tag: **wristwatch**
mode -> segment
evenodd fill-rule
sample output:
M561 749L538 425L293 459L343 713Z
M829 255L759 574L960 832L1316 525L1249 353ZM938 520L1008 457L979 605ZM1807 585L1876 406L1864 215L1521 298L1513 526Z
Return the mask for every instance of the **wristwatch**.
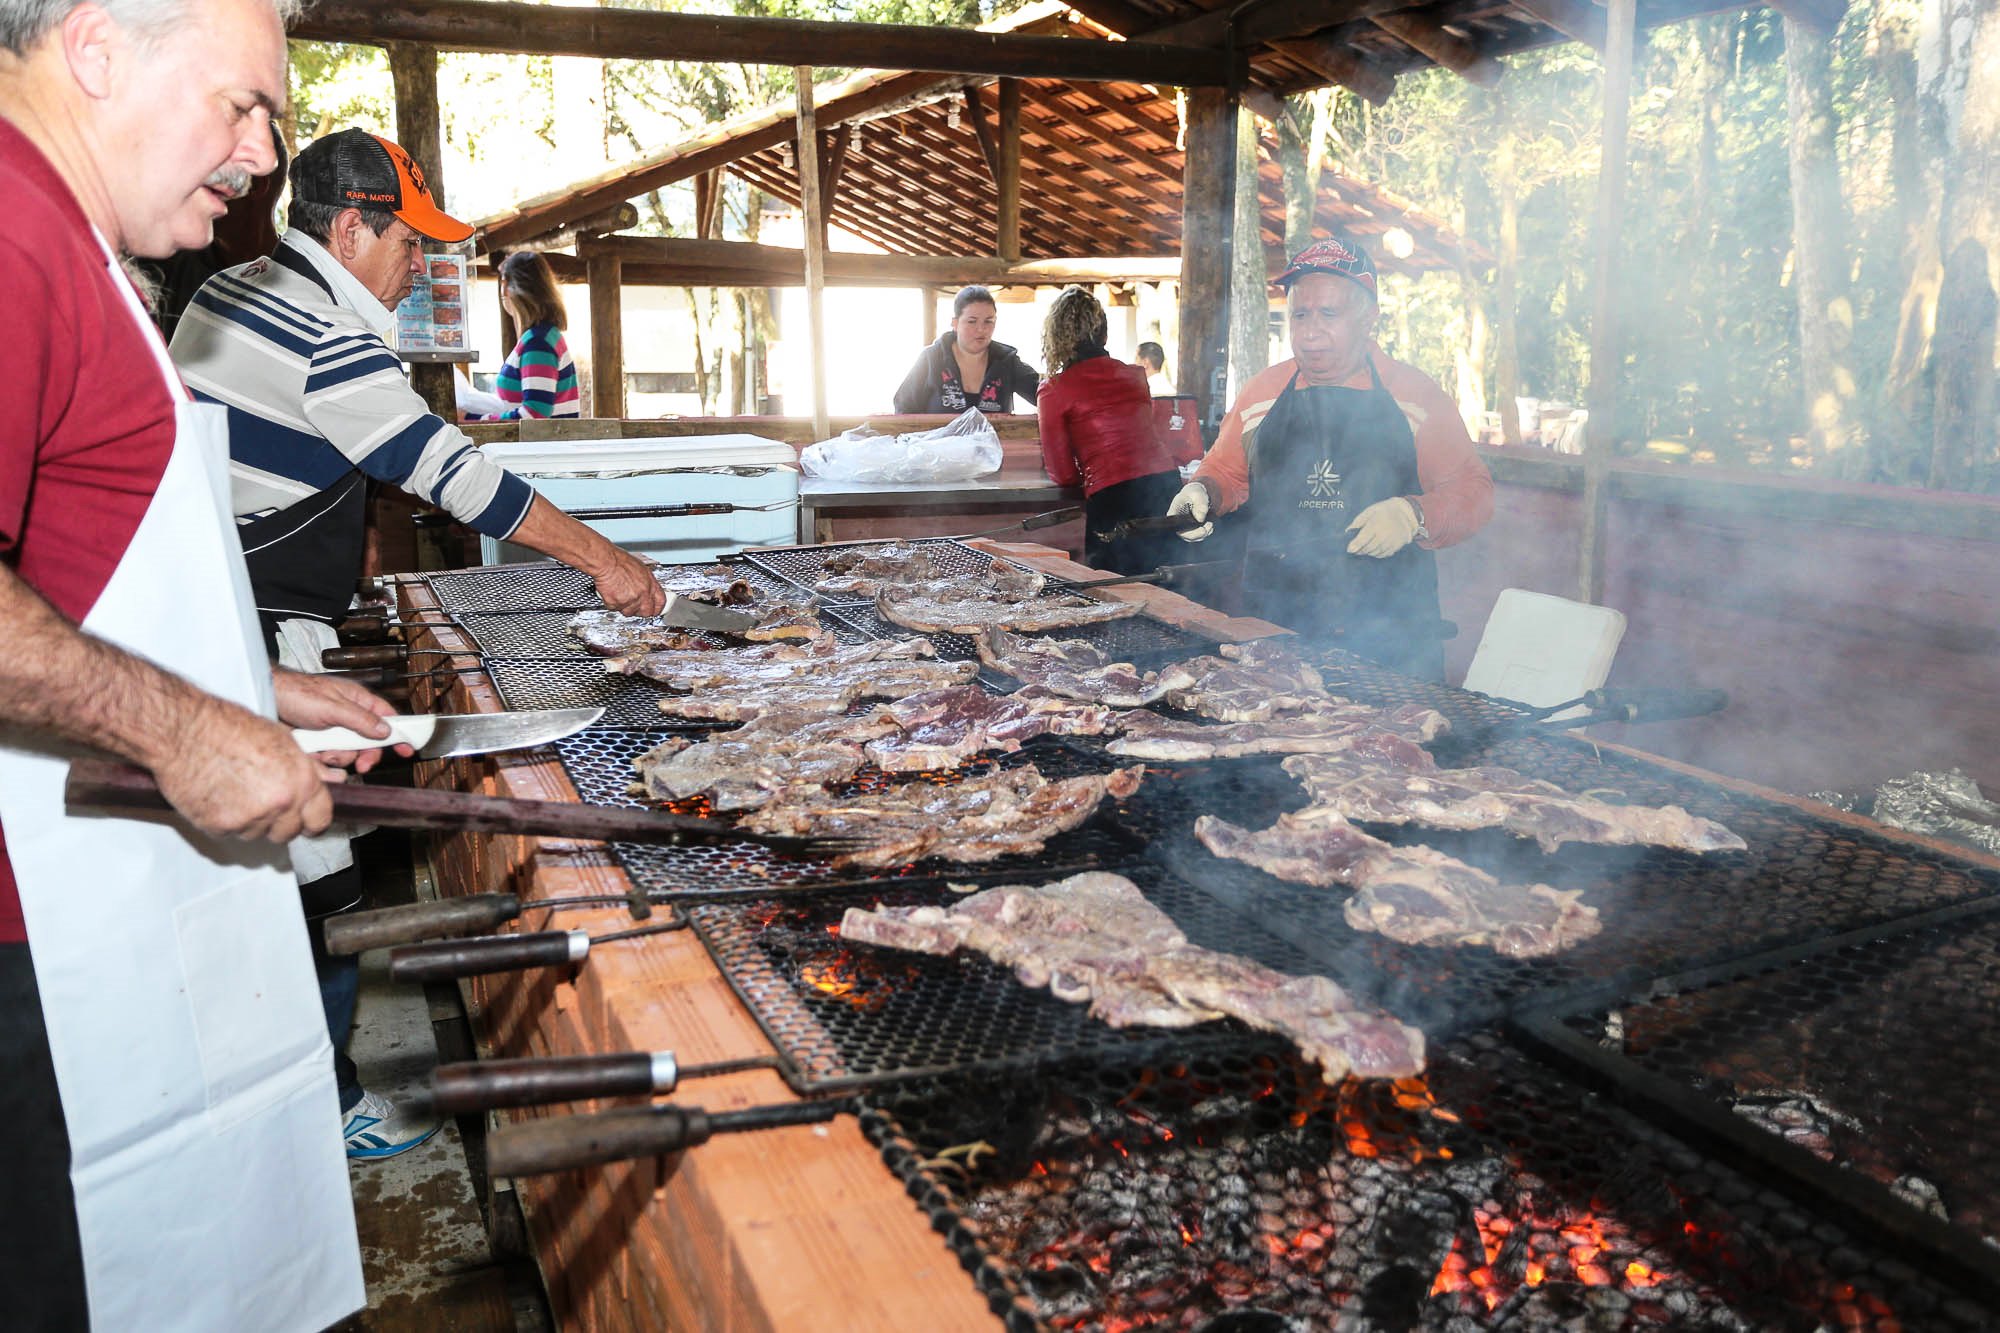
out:
M1413 495L1404 497L1414 512L1417 522L1417 526L1412 540L1428 540L1430 536L1426 523L1425 515L1421 500L1418 496Z

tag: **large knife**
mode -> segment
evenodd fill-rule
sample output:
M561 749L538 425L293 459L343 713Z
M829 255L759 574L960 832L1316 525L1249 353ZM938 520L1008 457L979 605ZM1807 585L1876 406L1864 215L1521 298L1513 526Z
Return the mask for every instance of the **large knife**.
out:
M397 715L385 719L392 734L386 739L371 738L344 727L293 732L302 749L309 753L385 748L400 744L412 745L419 759L437 759L527 748L559 740L596 723L606 711L601 707L459 715Z

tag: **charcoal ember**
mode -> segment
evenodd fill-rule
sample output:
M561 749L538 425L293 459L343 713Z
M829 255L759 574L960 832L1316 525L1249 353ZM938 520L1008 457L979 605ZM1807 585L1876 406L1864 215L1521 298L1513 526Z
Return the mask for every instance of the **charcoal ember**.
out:
M1099 1302L1100 1281L1087 1267L1073 1262L1062 1261L1044 1266L1032 1266L1022 1274L1023 1284L1044 1312L1058 1317L1086 1311Z

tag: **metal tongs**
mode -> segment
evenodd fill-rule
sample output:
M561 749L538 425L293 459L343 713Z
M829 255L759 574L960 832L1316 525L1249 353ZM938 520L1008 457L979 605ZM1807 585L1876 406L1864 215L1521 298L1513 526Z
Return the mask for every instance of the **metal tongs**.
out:
M1109 543L1139 536L1163 532L1180 533L1200 527L1209 520L1196 520L1185 514L1170 514L1126 519L1094 534L1100 542Z
M1431 751L1440 757L1476 750L1497 741L1527 736L1553 735L1578 727L1607 723L1632 723L1698 717L1722 711L1730 701L1726 691L1712 688L1611 688L1595 690L1555 705L1530 710L1519 717L1447 735L1430 744ZM1581 706L1585 711L1572 717L1558 718L1554 715Z
M955 536L952 540L962 541L995 536L1016 531L1027 532L1058 525L1083 518L1085 511L1080 505L1051 511L1046 511L996 528Z
M422 830L674 845L752 842L789 854L836 855L862 844L846 837L803 837L752 832L725 823L653 810L487 796L450 790L372 786L361 782L329 784L335 821ZM64 795L68 806L131 811L165 811L171 808L151 772L112 761L84 759L73 762Z

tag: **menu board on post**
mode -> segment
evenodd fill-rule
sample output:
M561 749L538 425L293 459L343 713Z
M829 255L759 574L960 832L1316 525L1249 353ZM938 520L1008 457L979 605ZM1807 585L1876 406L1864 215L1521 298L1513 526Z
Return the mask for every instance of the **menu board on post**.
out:
M429 253L424 256L424 271L417 276L409 294L397 308L398 330L398 350L403 353L467 353L468 259L463 254Z

